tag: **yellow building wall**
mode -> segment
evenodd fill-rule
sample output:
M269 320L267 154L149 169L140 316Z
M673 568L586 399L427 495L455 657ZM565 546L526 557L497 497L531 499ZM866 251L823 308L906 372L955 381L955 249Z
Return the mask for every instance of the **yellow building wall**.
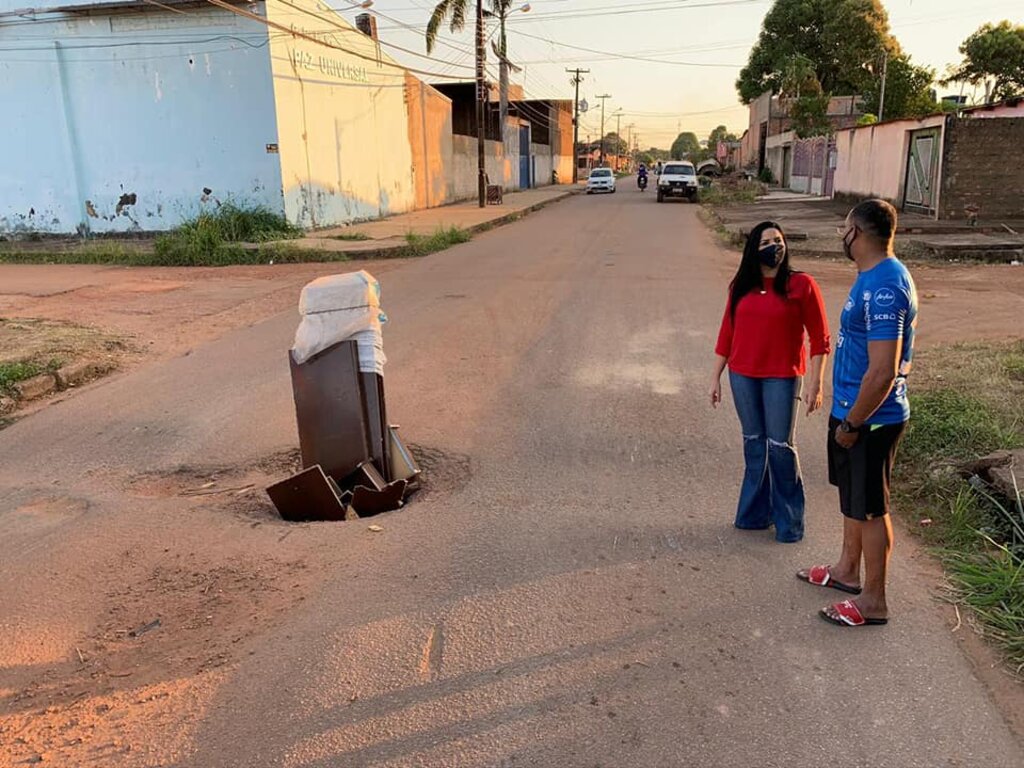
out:
M317 228L413 210L417 202L407 104L407 72L381 51L379 45L332 11L309 0L267 0L267 20L326 42L333 48L271 27L270 44L286 215L293 222L306 228Z

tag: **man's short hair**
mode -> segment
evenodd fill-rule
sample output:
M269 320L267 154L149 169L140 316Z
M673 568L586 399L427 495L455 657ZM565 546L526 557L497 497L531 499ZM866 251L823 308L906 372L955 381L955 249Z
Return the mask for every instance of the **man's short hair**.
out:
M887 243L893 239L897 228L898 216L896 209L887 201L879 199L870 199L860 203L851 210L851 218L858 227L867 234Z

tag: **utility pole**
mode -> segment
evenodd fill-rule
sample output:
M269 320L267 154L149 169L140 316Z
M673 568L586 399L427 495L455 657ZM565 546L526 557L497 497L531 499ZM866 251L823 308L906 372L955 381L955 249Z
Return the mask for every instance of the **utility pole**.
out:
M595 97L601 100L601 125L600 148L600 162L603 166L605 159L605 103L606 99L611 98L611 94L606 94Z
M486 174L485 151L485 119L487 92L487 88L485 80L485 34L483 4L483 0L477 0L476 7L476 73L477 95L476 105L478 160L478 200L480 208L486 208Z
M621 128L621 124L622 110L620 109L616 111L615 115L617 119L617 126L616 135L617 139L616 154L616 166L615 170L617 171L621 170L621 149L622 145Z
M887 76L888 52L887 50L882 54L884 55L883 62L882 78L880 92L880 97L878 121L882 123L884 112L885 93Z
M573 164L573 184L579 183L579 86L583 80L582 75L590 72L588 70L577 68L574 70L565 70L573 74L572 82L575 87L574 118L573 121L574 130L573 141L574 151Z
M626 142L627 154L630 155L632 163L635 167L636 163L636 155L633 138L634 134L635 123L631 123L626 127L629 133L629 137Z

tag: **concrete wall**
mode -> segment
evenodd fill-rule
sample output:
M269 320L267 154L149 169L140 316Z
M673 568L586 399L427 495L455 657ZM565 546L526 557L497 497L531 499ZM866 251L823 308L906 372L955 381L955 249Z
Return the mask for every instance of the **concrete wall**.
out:
M749 104L749 124L747 132L743 137L742 160L744 167L756 166L759 160L760 146L760 137L761 125L769 121L773 98L771 92L766 92Z
M184 15L150 7L86 15L36 13L34 20L0 25L0 43L6 50L0 61L0 101L4 106L0 142L6 149L0 168L0 232L34 231L48 233L151 231L170 229L219 199L263 205L284 212L278 156L266 150L278 142L265 26L219 9L194 7Z
M452 174L456 200L476 199L478 192L478 173L477 142L476 138L455 134L453 138L453 155ZM518 172L512 179L511 161L507 158L500 142L485 141L485 167L491 184L500 184L507 190L514 189L518 178Z
M532 174L533 186L537 187L550 185L552 182L552 172L555 167L555 157L552 153L552 149L550 145L536 144L531 144L532 168Z
M766 141L766 167L770 169L775 180L781 185L784 179L788 179L792 166L792 147L795 140L795 135L791 130L782 134L769 136ZM786 153L786 147L790 147L790 152ZM788 163L790 168L784 167Z
M1024 219L1024 163L1012 159L1011 152L1019 152L1024 143L1024 117L1008 117L1000 119L978 119L972 118L951 119L947 125L943 147L938 216L947 219L965 219L964 206L973 205L979 207L979 217L986 219L1001 218Z
M898 207L902 205L903 191L906 173L910 131L945 125L945 115L936 115L917 120L897 120L837 132L836 141L838 155L835 176L835 194L861 198L878 197L891 201Z
M409 116L406 104L406 72L378 48L376 43L332 11L322 11L313 0L295 0L308 14L276 0L267 3L267 19L283 26L306 31L340 50L286 34L272 34L270 44L285 205L289 219L304 227L315 228L409 211L415 207L417 196L409 134Z
M551 130L551 150L553 154L553 169L557 171L559 184L571 184L573 169L573 138L572 109L571 104L564 108L552 107L557 119L552 119ZM539 180L542 185L549 183L551 177L547 176L545 180Z
M415 192L415 207L419 209L443 205L456 199L454 178L452 173L453 157L451 100L433 88L407 73L406 78L406 96L409 118L409 142L411 147Z

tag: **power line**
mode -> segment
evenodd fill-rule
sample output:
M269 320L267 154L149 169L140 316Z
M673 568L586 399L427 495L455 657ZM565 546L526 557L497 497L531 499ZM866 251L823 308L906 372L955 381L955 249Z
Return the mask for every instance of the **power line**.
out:
M325 47L341 51L360 59L366 60L381 66L386 66L418 74L445 79L460 79L449 75L443 75L425 70L413 68L372 56L353 51L317 38L304 32L286 27L249 11L234 6L224 0L206 0L206 2L229 11L235 14L251 19L282 31L296 37L301 38Z
M616 59L625 59L658 64L695 67L722 68L742 68L745 64L731 64L686 62L670 61L627 54L596 50L553 40L517 30L511 30L516 34L542 41L553 45Z

